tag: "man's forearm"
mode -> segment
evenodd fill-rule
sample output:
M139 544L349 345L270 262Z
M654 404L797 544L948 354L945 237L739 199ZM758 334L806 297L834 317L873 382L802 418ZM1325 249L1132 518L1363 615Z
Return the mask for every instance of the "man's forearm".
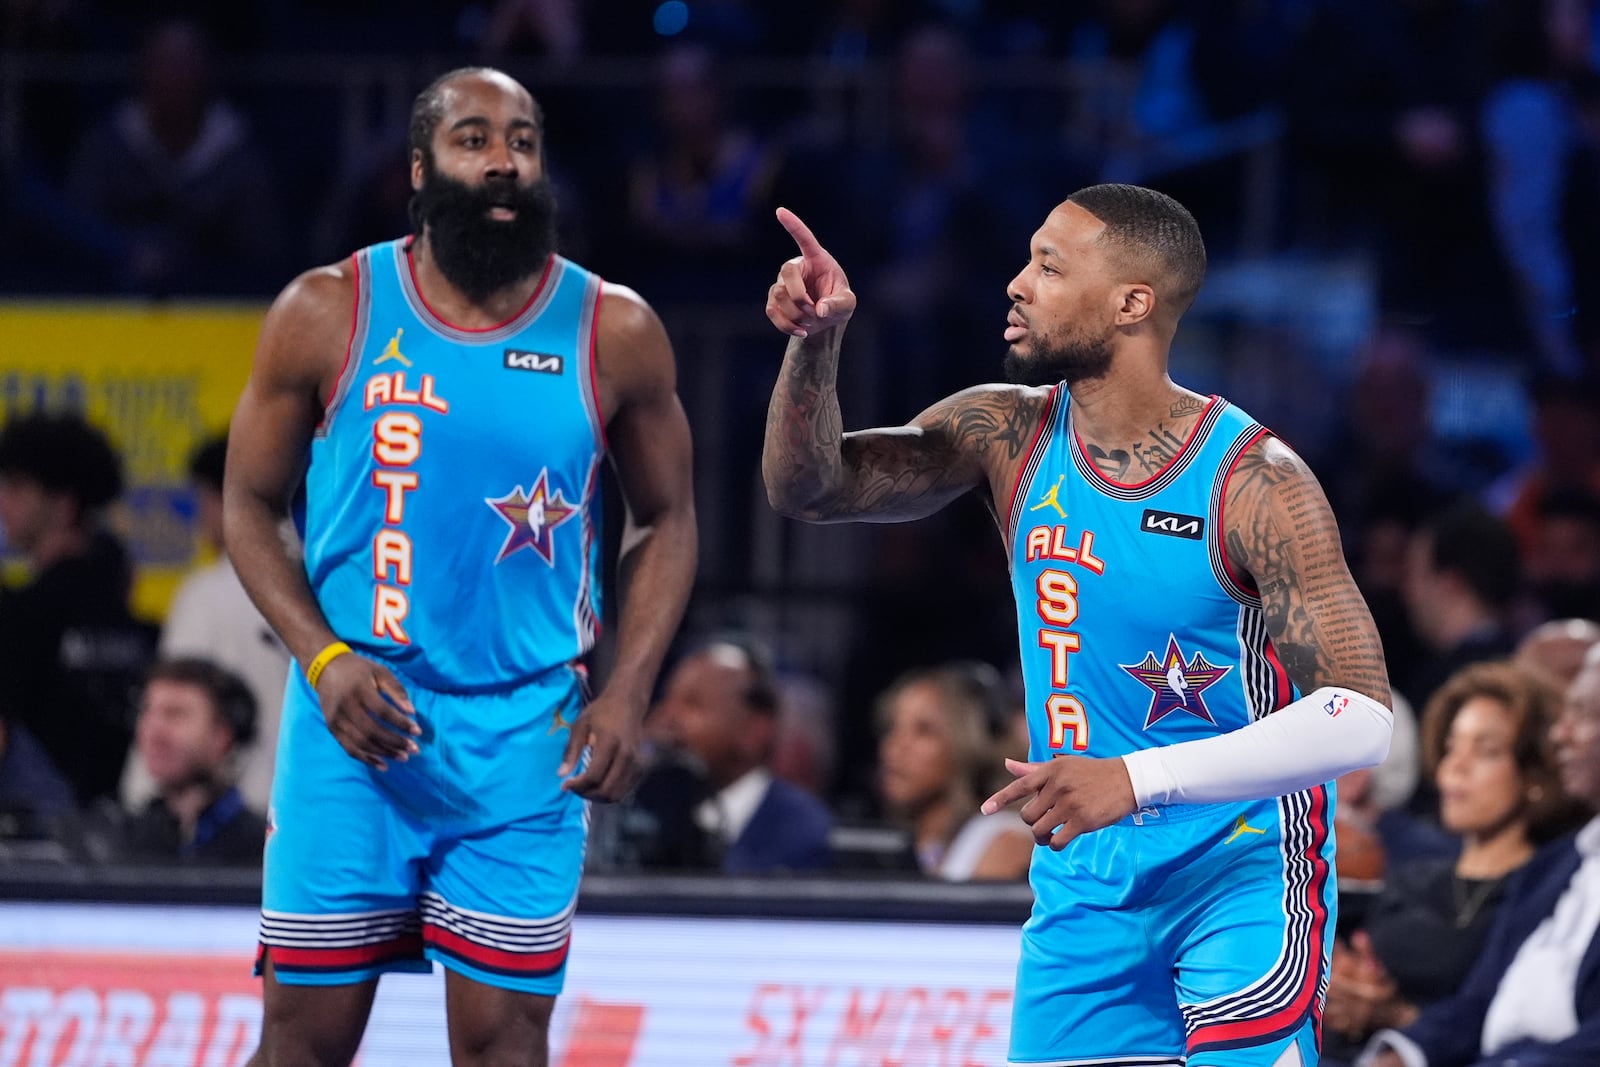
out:
M836 379L843 329L830 329L808 338L791 338L769 406L762 462L763 477L772 506L781 512L792 513L806 509L839 485L842 478L842 418L837 398Z
M291 556L281 531L285 517L257 499L240 494L226 499L224 529L227 551L242 585L255 605L299 663L306 664L336 638L320 608L306 578L304 567Z
M1140 750L1123 756L1138 805L1236 802L1279 796L1309 788L1358 768L1375 765L1385 759L1392 730L1392 711L1354 689L1327 686L1237 730L1217 736Z
M692 505L687 502L658 516L651 525L630 530L619 559L619 591L621 595L616 660L606 684L606 693L616 693L642 708L648 704L655 679L687 606L697 562L697 527Z

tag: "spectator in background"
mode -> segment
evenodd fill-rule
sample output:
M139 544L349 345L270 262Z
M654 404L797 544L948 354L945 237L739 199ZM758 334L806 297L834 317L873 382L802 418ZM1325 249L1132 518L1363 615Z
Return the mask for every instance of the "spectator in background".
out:
M72 785L57 769L42 747L21 724L0 715L0 860L5 856L4 843L12 841L42 841L56 837L65 823L72 819L77 809Z
M1523 637L1516 649L1514 659L1521 666L1543 677L1559 691L1565 691L1576 677L1591 649L1600 643L1600 624L1588 619L1573 618L1550 621L1539 625Z
M1565 187L1572 175L1572 158L1581 144L1581 119L1568 84L1592 69L1592 26L1588 0L1495 0L1489 6L1498 70L1482 107L1481 120L1495 237L1519 296L1526 332L1545 372L1571 380L1585 371L1572 312L1576 299L1572 255L1564 225Z
M161 660L149 673L137 722L137 754L156 787L156 796L119 830L123 846L119 858L137 862L248 866L260 866L267 832L267 821L247 805L235 783L235 756L255 738L256 705L247 685L236 675L202 659Z
M1486 43L1480 5L1466 0L1350 0L1316 5L1288 66L1286 148L1294 174L1292 186L1302 201L1296 217L1323 230L1303 235L1327 246L1369 250L1378 269L1380 311L1424 325L1438 344L1483 347L1516 343L1515 308L1494 255L1476 119Z
M1358 931L1337 945L1324 1020L1328 1031L1325 1062L1331 1065L1353 1058L1367 1038L1381 1028L1409 1024L1422 1006L1453 994L1481 951L1512 875L1531 858L1537 845L1572 827L1572 807L1561 790L1547 739L1559 705L1559 693L1534 675L1509 663L1478 663L1453 676L1434 697L1423 715L1424 762L1441 795L1441 823L1460 842L1459 855L1421 859L1399 855L1381 894L1365 910Z
M122 489L121 463L104 435L77 414L35 414L12 420L0 434L0 518L9 551L25 560L33 577L23 586L0 595L0 714L28 729L71 783L81 806L116 792L131 737L133 700L140 678L154 656L155 630L133 619L128 606L132 569L124 546L101 525L104 512Z
M879 787L884 807L891 817L911 826L918 863L923 873L949 881L1018 880L1026 878L1035 843L1027 825L1010 809L985 816L978 811L979 801L991 791L995 764L993 726L1004 719L1002 687L997 673L985 664L957 663L911 671L891 685L878 700L879 750Z
M655 86L657 145L630 163L628 182L629 245L633 245L642 276L640 286L651 291L704 299L705 294L739 287L764 274L762 253L770 245L771 191L781 162L773 146L730 118L725 107L729 96L720 80L717 58L709 47L695 43L667 47L659 59Z
M1583 1067L1600 1061L1600 906L1600 819L1591 819L1582 829L1543 848L1519 872L1498 912L1484 948L1456 993L1428 1007L1405 1028L1380 1030L1358 1061L1361 1067ZM1550 736L1562 790L1592 813L1600 808L1600 656L1591 655L1566 695ZM1432 956L1431 944L1419 957Z
M652 734L697 760L711 793L689 813L709 843L713 864L727 874L766 874L787 871L820 871L831 865L827 838L832 818L819 800L773 774L770 765L778 732L780 690L769 652L752 639L730 635L713 639L680 662L666 679L661 700L652 713ZM639 791L648 794L653 790L647 776Z
M250 690L257 710L253 740L240 740L236 760L239 788L247 804L260 812L268 809L284 687L290 661L289 654L243 589L224 547L222 523L222 487L227 445L225 433L204 443L192 457L189 473L195 492L199 541L216 559L187 575L177 589L160 636L159 650L162 658L189 657L203 658L239 676ZM129 760L122 781L122 800L129 810L139 810L155 793L156 785L142 760Z
M836 713L833 696L828 686L818 678L787 676L780 681L778 728L769 768L778 777L821 799L826 796L832 783L835 766L835 725Z
M267 163L256 149L244 116L214 93L212 48L200 27L180 20L157 25L139 56L137 95L122 102L82 143L68 175L68 192L77 205L115 233L121 246L113 266L125 272L124 285L135 292L154 294L256 292L282 282L284 229Z
M1518 546L1512 532L1503 522L1471 502L1461 502L1429 520L1412 538L1404 589L1410 620L1428 650L1417 663L1390 665L1397 686L1413 703L1424 707L1436 689L1463 667L1482 660L1502 658L1512 653L1513 641L1504 616L1519 586Z
M1540 503L1549 495L1565 493L1600 494L1600 379L1588 378L1571 383L1547 377L1537 381L1530 392L1534 410L1533 428L1538 457L1529 465L1490 490L1490 505L1503 514L1516 534L1524 556L1532 557L1538 549Z
M1429 819L1420 818L1405 810L1418 785L1421 760L1419 756L1419 729L1413 709L1403 696L1395 695L1392 709L1394 724L1389 752L1382 764L1349 772L1338 779L1338 801L1335 817L1339 846L1335 863L1342 889L1347 881L1367 884L1354 887L1361 891L1379 882L1393 863L1436 857L1454 857L1459 843ZM1352 914L1351 909L1341 907L1341 924Z
M1526 559L1534 607L1539 621L1554 618L1600 616L1600 494L1566 491L1546 494L1538 505L1536 534L1533 549Z

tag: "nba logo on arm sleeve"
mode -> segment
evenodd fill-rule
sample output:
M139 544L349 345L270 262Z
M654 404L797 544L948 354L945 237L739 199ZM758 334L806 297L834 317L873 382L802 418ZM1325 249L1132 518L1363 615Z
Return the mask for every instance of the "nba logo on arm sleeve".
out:
M1350 702L1349 697L1341 694L1334 694L1327 702L1324 706L1324 710L1329 717L1336 717L1347 708Z

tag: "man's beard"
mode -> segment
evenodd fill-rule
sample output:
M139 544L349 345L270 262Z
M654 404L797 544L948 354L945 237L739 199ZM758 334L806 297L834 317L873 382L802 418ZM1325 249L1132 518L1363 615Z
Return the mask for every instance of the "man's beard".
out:
M438 173L427 166L422 188L413 196L412 217L420 233L425 225L430 249L444 277L470 299L478 301L538 271L555 248L556 204L552 185L547 178L528 186L519 186L514 180L490 179L475 187ZM512 208L515 217L502 221L489 217L494 207Z
M1102 377L1109 371L1114 355L1108 338L1091 338L1083 333L1070 338L1059 339L1053 335L1038 336L1030 353L1022 356L1014 344L1009 348L1002 364L1006 380L1012 384L1027 386L1050 386L1064 381L1069 385Z

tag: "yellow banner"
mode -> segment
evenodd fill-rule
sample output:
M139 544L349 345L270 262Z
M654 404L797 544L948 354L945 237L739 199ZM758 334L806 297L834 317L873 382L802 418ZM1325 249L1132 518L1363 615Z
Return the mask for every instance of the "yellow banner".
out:
M127 488L116 515L116 525L125 538L137 568L133 608L139 616L158 622L164 615L178 580L205 553L196 536L196 507L187 483L187 463L196 447L213 434L224 431L247 377L264 307L228 305L154 305L111 303L0 303L0 420L42 408L79 410L106 432L122 456Z

